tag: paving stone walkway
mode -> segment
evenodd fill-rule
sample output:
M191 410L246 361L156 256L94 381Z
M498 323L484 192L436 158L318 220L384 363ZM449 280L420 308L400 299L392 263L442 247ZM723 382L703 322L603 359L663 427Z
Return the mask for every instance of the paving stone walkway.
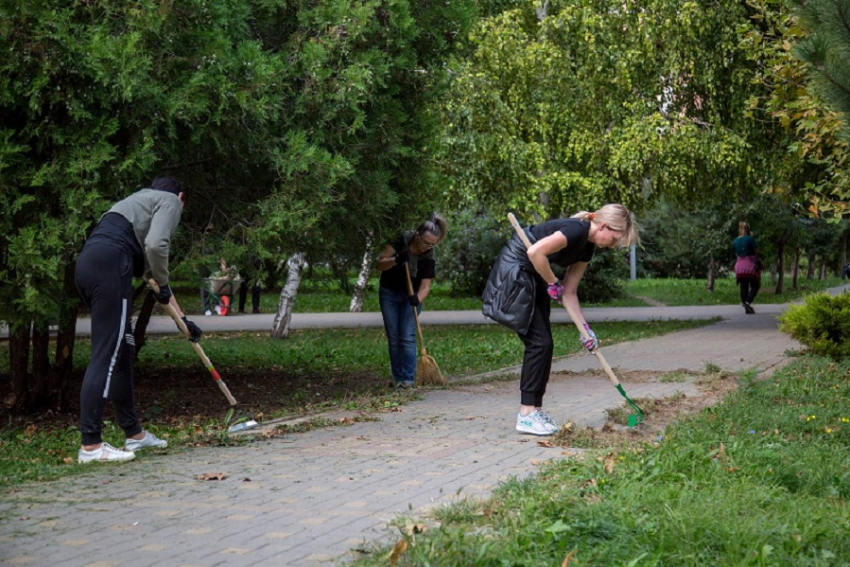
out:
M353 557L353 549L391 538L386 524L400 514L415 513L461 498L486 495L502 480L534 474L536 461L563 457L563 450L537 446L537 439L514 432L519 385L513 380L430 391L397 412L378 414L379 420L313 430L234 447L169 450L163 454L140 454L134 462L100 467L70 479L18 487L0 497L0 565L26 565L58 567L229 566L308 566L340 564ZM723 321L706 327L605 348L601 351L615 370L665 372L681 369L704 370L707 363L733 371L752 369L762 372L786 363L788 352L800 346L776 329L777 306L746 317L741 309L717 309L727 315ZM594 356L580 355L556 361L545 407L557 420L569 420L580 426L602 424L607 409L620 405L622 399L606 378L581 374L598 366ZM660 383L653 380L624 385L631 398L663 397L679 391L689 396L698 394L694 383ZM223 471L228 478L218 481L197 481L198 474Z

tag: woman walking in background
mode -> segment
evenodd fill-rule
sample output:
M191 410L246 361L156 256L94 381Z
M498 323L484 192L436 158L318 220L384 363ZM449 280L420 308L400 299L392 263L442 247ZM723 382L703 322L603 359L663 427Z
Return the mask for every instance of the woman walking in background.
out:
M638 242L638 231L627 208L618 204L609 204L594 212L581 212L570 218L553 220L523 229L533 245L527 249L515 233L501 252L492 270L483 297L484 315L516 331L525 346L520 382L521 400L516 422L516 431L537 435L552 435L559 429L552 418L542 410L543 399L549 379L554 347L550 319L551 302L561 303L563 297L579 319L576 323L584 326L590 338L586 341L578 338L590 353L598 346L598 340L581 313L577 289L596 248L628 247ZM551 264L567 268L563 283L558 280L552 269Z
M414 387L417 362L416 327L413 309L421 313L421 305L429 294L432 281L436 274L434 247L446 237L447 223L441 216L435 214L415 230L407 231L388 242L377 261L377 267L381 272L379 288L379 301L388 342L391 371L397 387ZM409 268L414 294L409 294L405 264Z
M739 224L739 236L734 240L733 245L737 258L734 270L737 283L740 287L740 296L742 304L747 314L754 314L755 312L751 305L760 288L761 276L761 264L757 257L758 247L748 223L742 220Z

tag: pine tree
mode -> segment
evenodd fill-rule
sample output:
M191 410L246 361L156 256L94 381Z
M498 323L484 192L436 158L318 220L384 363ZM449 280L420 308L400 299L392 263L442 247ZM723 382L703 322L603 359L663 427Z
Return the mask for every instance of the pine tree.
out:
M796 8L804 26L809 33L809 37L795 47L795 55L810 65L814 90L835 110L842 113L846 129L850 132L850 0L796 0Z

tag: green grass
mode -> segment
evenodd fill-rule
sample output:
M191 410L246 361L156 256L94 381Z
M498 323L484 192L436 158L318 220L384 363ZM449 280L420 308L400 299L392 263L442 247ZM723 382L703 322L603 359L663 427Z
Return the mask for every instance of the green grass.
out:
M275 414L303 414L306 408L313 412L334 409L372 409L405 402L407 397L400 393L382 391L354 392L364 375L389 379L389 366L383 329L309 329L294 331L288 340L271 339L267 333L210 334L204 338L204 350L224 377L262 372L263 379L282 379L279 395L269 396L268 407L274 407ZM82 467L73 462L79 442L78 432L74 426L51 429L12 426L11 422L0 430L0 488L20 482L55 478L78 471ZM520 364L524 348L515 334L503 327L493 324L473 326L435 326L427 328L428 351L438 362L443 373L457 378ZM150 336L136 366L137 384L149 374L168 374L176 376L200 370L197 356L184 340L169 336ZM216 441L227 425L221 415L202 415L174 422L150 405L138 409L147 429L158 435L166 435L172 448L197 442L199 436ZM594 328L604 345L705 325L709 321L655 321L636 325L632 323L600 323ZM581 350L573 325L564 324L553 327L557 357ZM90 341L80 338L74 352L75 369L82 372L90 354ZM107 422L104 439L116 446L124 445L122 432L113 424ZM321 388L292 390L289 381L300 376ZM175 392L163 389L159 391L160 403L186 396L186 391ZM199 386L214 396L220 395L204 375ZM0 345L0 364L8 364L8 343ZM350 388L332 388L329 384L350 378ZM333 395L317 399L313 397L317 389L333 391ZM187 384L198 386L197 378ZM259 403L253 409L266 409Z
M738 288L733 277L717 279L714 292L708 292L705 288L706 280L644 279L625 282L626 296L601 304L586 304L598 307L634 307L650 305L641 298L647 298L670 306L738 304L740 300ZM295 313L330 312L348 312L351 295L340 290L337 282L319 278L314 280L304 279L293 308ZM841 285L847 282L835 277L822 280L799 280L799 290L790 290L790 277L785 280L785 293L776 296L768 275L763 277L763 286L756 299L756 303L784 303L801 298L805 294ZM426 310L481 310L481 302L479 297L453 297L448 285L436 281L426 302ZM201 314L200 291L195 287L184 284L175 284L175 291L182 308L189 314ZM363 312L380 312L378 303L377 280L373 278L364 297ZM277 309L280 290L270 290L261 294L260 308L262 313L274 313ZM250 293L246 303L247 311L251 309Z
M645 297L670 306L693 305L727 305L740 303L739 289L733 277L717 279L713 293L706 290L706 280L642 279L627 282L626 287L629 298ZM777 295L768 275L762 277L762 287L756 298L755 303L770 304L786 303L801 298L805 294L845 284L848 281L833 277L822 280L811 280L799 279L798 290L791 290L790 279L786 277L784 284L785 292Z
M432 513L439 525L414 536L402 535L410 545L398 562L398 566L434 566L561 565L569 555L569 567L609 565L634 566L845 566L850 564L850 515L847 500L850 495L850 404L850 360L837 364L825 358L804 357L764 381L745 376L739 389L720 404L669 427L657 442L613 452L591 452L582 460L561 460L546 466L533 478L503 482L489 501L445 506ZM380 550L355 563L359 567L386 564L387 550Z

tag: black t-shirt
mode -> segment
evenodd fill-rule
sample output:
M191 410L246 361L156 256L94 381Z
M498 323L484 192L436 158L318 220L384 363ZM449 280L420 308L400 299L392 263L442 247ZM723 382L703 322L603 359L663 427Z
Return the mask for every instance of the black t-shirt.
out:
M420 255L410 253L409 266L414 292L418 292L420 286L423 279L434 279L436 263L433 248ZM380 281L380 286L393 292L407 294L408 290L404 264L395 266L381 272ZM406 248L409 250L409 244L415 235L415 231L409 231L388 242L396 251Z
M548 256L550 264L566 267L579 262L588 262L592 259L595 249L595 245L587 240L591 222L572 218L550 220L541 224L529 227L532 234L537 240L547 237L557 232L563 233L567 240L567 246L555 253Z

